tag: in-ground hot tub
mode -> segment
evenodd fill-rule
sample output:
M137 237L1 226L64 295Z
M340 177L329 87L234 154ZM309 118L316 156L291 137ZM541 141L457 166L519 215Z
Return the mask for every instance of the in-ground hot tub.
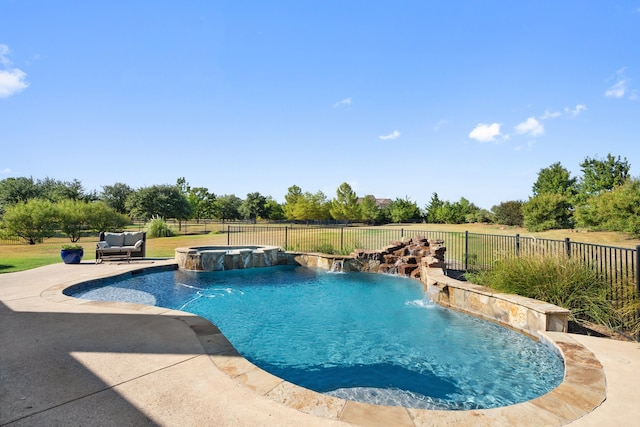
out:
M199 271L216 271L248 268L273 266L278 264L278 257L279 247L273 246L200 246L202 247L176 248L175 253L175 258L180 269Z

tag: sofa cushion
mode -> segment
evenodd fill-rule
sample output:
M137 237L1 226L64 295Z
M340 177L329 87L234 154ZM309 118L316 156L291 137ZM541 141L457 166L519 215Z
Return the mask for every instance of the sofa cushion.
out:
M97 242L97 248L99 249L103 249L109 247L108 243L105 241L101 241Z
M120 254L124 253L123 251L123 247L119 246L115 246L117 247L107 247L99 250L103 253L106 254Z
M104 240L106 241L109 246L123 246L124 244L124 234L122 233L113 233L107 232L104 236Z
M143 232L125 232L124 235L124 246L133 246L135 245L137 241L142 240L143 236Z

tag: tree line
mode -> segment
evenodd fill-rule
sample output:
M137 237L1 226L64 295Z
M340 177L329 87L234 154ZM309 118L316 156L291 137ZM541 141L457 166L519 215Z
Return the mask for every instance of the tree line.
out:
M232 194L217 195L205 187L191 187L185 177L179 177L174 185L156 185L135 189L124 183L103 186L101 192L86 192L79 180L66 182L48 178L41 180L23 177L0 180L0 230L3 234L21 237L32 243L60 228L73 240L83 230L97 230L118 229L132 219L172 218L179 221L213 219L225 221L229 220L314 222L321 221L370 224L423 222L432 223L495 223L512 226L523 226L531 231L574 227L623 232L640 237L640 181L629 176L630 165L627 160L608 154L605 159L587 157L580 164L582 175L575 178L558 162L540 170L529 200L513 200L502 202L488 210L480 208L465 198L453 202L441 200L435 191L428 204L422 209L408 197L380 200L372 195L358 196L348 183L342 183L331 200L322 192L310 193L295 185L289 187L283 204L258 192L248 193L244 199Z

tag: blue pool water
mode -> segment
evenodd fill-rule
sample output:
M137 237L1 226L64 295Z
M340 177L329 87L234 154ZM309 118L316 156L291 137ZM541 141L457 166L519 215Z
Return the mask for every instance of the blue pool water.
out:
M202 316L217 325L243 356L261 368L291 382L316 391L356 401L430 409L472 409L500 407L532 399L552 390L562 382L564 371L562 359L556 351L523 335L492 323L435 305L425 298L421 284L410 279L378 274L354 273L337 274L318 269L289 266L202 273L171 271L135 275L124 279L105 279L71 289L68 293L78 298L139 303L183 310Z

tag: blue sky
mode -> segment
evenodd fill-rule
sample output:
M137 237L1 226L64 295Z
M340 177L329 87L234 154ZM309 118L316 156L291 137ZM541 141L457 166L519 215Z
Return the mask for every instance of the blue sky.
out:
M340 183L348 182L360 197L369 194L382 198L408 198L424 208L435 191L442 200L458 201L462 196L486 210L503 201L527 199L540 170L558 161L577 177L584 157L626 156L634 177L640 176L640 1L553 0L483 1L242 1L92 1L0 0L0 179L21 176L81 181L87 191L122 181L135 188L159 184L174 184L179 176L218 195L258 192L282 203L290 185L333 198Z

